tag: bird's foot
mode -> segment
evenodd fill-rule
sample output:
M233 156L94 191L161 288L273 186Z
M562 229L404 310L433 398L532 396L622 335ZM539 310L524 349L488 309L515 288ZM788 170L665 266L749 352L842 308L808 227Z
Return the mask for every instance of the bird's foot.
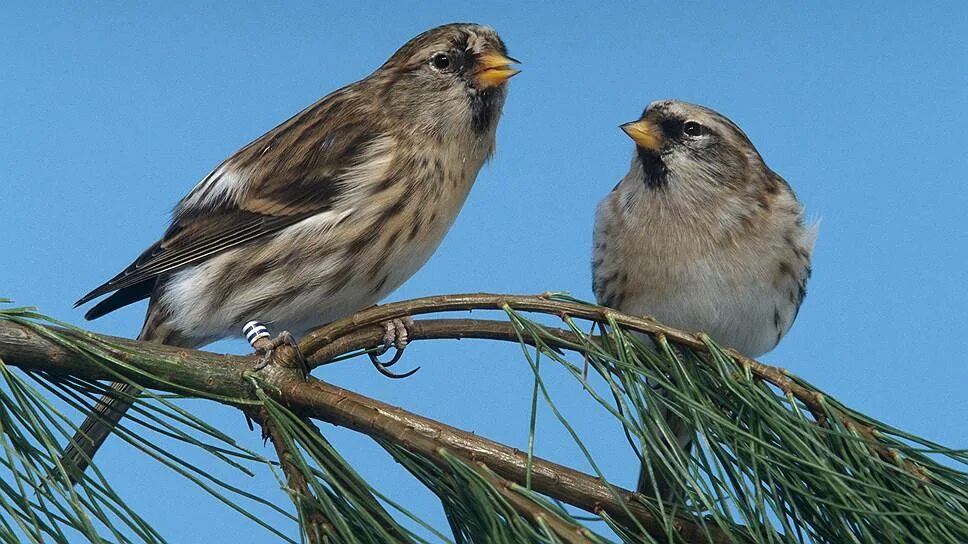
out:
M271 337L265 324L257 321L252 321L243 326L243 333L250 344L257 352L263 354L253 370L258 371L263 369L270 364L275 350L284 345L290 346L294 351L304 377L308 378L309 374L308 364L295 339L289 331L282 331L275 338Z
M391 320L384 323L385 331L383 341L383 350L385 351L394 346L398 350L403 351L409 343L409 327L414 325L413 319L408 316Z
M387 369L399 361L409 341L409 332L408 327L413 325L413 319L407 316L402 318L397 318L384 323L385 331L382 345L379 351L368 353L371 362L378 371L385 376L395 379L405 378L413 374L421 368L419 366L400 375ZM392 346L395 350L393 357L388 361L384 362L379 360L379 356L387 352Z

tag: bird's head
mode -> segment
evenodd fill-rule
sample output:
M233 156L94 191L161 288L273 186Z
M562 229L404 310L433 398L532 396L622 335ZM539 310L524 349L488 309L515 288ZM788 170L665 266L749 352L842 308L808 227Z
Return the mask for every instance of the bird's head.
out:
M641 168L645 185L654 189L663 189L673 184L698 188L697 184L740 190L752 180L756 171L765 169L762 159L748 138L738 126L725 117L706 107L674 100L651 102L638 120L621 125L622 130L637 144L632 168Z
M405 109L408 118L419 119L423 122L435 124L461 121L478 135L494 131L506 94L506 81L520 71L512 67L517 61L508 56L505 44L492 28L475 24L455 23L434 28L415 37L405 44L371 77L380 84L391 107Z

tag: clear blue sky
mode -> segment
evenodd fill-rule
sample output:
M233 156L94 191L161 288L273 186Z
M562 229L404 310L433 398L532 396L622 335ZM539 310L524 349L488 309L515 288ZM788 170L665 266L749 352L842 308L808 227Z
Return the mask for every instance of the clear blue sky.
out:
M121 269L163 232L171 206L223 158L324 94L370 73L407 39L431 26L454 21L477 21L496 27L525 71L512 81L494 160L485 168L455 225L431 261L390 299L466 291L533 293L561 289L591 300L589 258L593 207L627 169L632 145L616 126L635 117L653 99L674 97L710 106L742 125L769 164L795 187L811 217L823 219L808 296L790 335L764 360L793 370L857 409L950 446L968 446L965 309L968 305L965 213L968 202L968 11L963 4L916 8L892 2L845 8L837 3L743 6L627 2L588 9L584 3L557 3L540 8L490 1L463 8L442 4L296 3L249 8L231 2L195 5L31 7L7 5L0 23L0 294L76 324L84 324L72 301ZM421 364L424 369L409 380L387 381L362 361L321 370L320 377L491 438L526 447L531 376L516 347L453 341L412 347L401 366ZM267 542L268 535L113 440L98 461L140 510L165 505L148 517L173 541ZM366 476L381 480L384 490L440 523L435 501L373 445L341 429L323 429ZM562 377L557 400L592 442L607 475L630 487L636 472L621 435L585 409L579 389ZM584 466L546 409L539 416L538 454ZM87 325L97 331L133 337L141 325L144 307L139 304ZM197 402L197 411L255 447L262 447L237 414ZM244 352L247 345L236 341L214 345L215 350ZM252 485L272 495L275 482L266 478Z

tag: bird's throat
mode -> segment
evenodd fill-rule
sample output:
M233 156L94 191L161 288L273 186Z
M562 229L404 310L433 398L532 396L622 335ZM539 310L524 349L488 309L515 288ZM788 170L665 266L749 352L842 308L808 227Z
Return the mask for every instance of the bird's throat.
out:
M473 129L476 134L486 134L497 120L497 114L501 106L502 97L498 96L500 91L496 88L482 90L473 95L470 102Z
M639 147L637 150L638 157L643 173L643 179L646 186L652 189L660 189L666 186L668 173L667 168L660 155L656 152L652 150Z

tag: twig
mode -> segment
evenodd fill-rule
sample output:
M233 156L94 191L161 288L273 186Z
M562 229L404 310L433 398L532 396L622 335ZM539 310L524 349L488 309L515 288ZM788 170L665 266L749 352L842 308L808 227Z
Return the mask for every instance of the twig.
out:
M426 319L415 321L408 326L409 340L462 339L482 339L519 343L511 324L505 321L473 319ZM335 358L357 350L369 348L382 341L385 333L384 328L379 325L364 325L317 349L308 362L311 368L329 364ZM544 329L554 337L542 340L553 348L573 349L581 340L570 331L548 327ZM525 334L524 341L530 345L535 346L534 340Z

